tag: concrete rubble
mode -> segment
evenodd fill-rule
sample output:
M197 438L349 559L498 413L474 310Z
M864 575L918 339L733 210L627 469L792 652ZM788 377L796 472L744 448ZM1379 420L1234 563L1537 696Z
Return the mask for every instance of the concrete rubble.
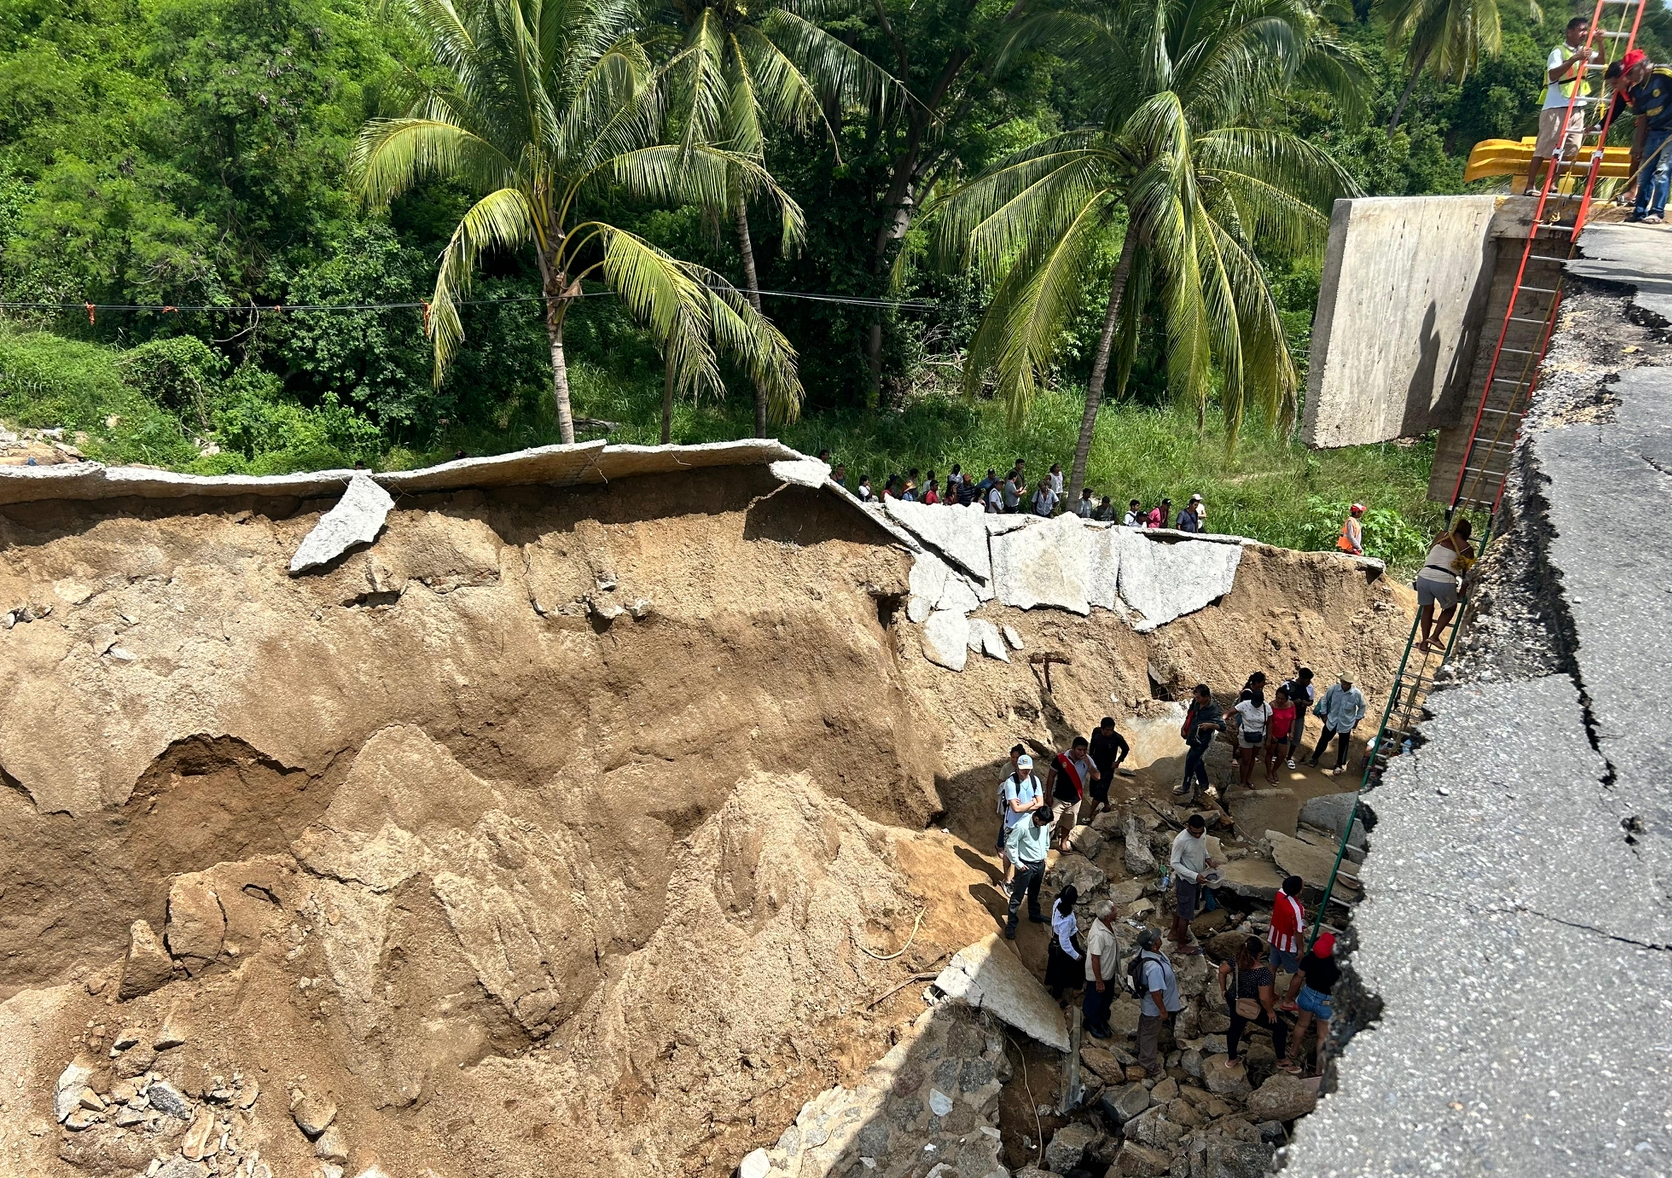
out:
M1087 598L1090 569L1089 546L1084 522L1077 516L1063 514L992 538L991 547L995 595L1001 603L1016 608L1052 607L1083 615L1091 611Z
M327 565L354 547L371 543L377 538L394 503L393 498L367 474L357 472L349 481L347 488L337 505L324 514L304 539L290 561L289 571L292 577Z
M986 1011L1040 1043L1066 1052L1069 1042L1062 1010L1009 946L996 932L959 951L932 984L950 998L960 999L972 1006Z

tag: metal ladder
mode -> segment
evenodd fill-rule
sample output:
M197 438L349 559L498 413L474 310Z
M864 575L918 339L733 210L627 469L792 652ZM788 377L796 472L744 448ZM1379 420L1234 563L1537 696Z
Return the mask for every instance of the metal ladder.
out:
M1600 124L1587 132L1571 162L1559 154L1549 162L1447 512L1448 529L1461 513L1485 510L1487 517L1480 544L1482 554L1492 538L1522 418L1535 390L1538 372L1552 335L1563 289L1563 262L1574 255L1593 200L1614 107L1610 100ZM1461 601L1444 633L1431 635L1439 650L1419 649L1420 620L1415 618L1375 737L1367 750L1358 790L1309 936L1308 947L1323 930L1341 931L1324 923L1325 912L1335 895L1335 889L1365 794L1377 786L1390 760L1413 747L1427 696L1451 653L1469 610ZM1605 48L1602 61L1585 66L1586 74L1601 77L1609 64L1634 46L1646 0L1597 0L1583 52L1591 52L1599 38ZM1570 121L1600 97L1583 100L1576 85L1564 113L1557 147L1565 142ZM1535 330L1527 348L1508 345L1515 324L1532 324ZM1582 163L1585 181L1580 195L1559 192L1564 175L1576 180ZM1612 7L1620 10L1617 29L1604 29L1604 15ZM1513 378L1498 373L1512 371L1519 358L1520 369Z

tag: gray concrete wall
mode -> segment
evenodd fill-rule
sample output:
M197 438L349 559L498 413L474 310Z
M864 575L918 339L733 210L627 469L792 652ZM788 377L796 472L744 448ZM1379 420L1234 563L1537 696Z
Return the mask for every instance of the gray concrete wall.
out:
M1313 333L1302 437L1308 445L1325 448L1381 442L1455 424L1467 385L1496 255L1491 226L1500 198L1489 196L1348 198L1335 202Z

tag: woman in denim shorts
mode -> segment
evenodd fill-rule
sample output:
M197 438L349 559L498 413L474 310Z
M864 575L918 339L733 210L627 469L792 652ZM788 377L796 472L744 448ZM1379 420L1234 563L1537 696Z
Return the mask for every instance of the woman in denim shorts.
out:
M1333 934L1325 933L1317 938L1310 953L1300 962L1300 972L1291 983L1288 999L1282 1009L1300 1011L1286 1064L1300 1065L1305 1034L1310 1023L1317 1019L1317 1074L1322 1074L1326 1058L1326 1051L1332 1014L1331 994L1340 977L1340 969L1333 960L1335 941Z

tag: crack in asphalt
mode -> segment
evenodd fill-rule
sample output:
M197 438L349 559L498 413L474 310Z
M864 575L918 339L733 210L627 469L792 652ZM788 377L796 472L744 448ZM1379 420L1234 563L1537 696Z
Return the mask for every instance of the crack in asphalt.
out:
M1531 915L1576 930L1586 932L1614 941L1651 951L1672 952L1672 943L1645 941L1582 922L1559 916L1508 898L1505 906L1488 906L1458 897L1401 884L1397 891L1411 893L1427 899L1450 904L1464 911L1511 911Z

